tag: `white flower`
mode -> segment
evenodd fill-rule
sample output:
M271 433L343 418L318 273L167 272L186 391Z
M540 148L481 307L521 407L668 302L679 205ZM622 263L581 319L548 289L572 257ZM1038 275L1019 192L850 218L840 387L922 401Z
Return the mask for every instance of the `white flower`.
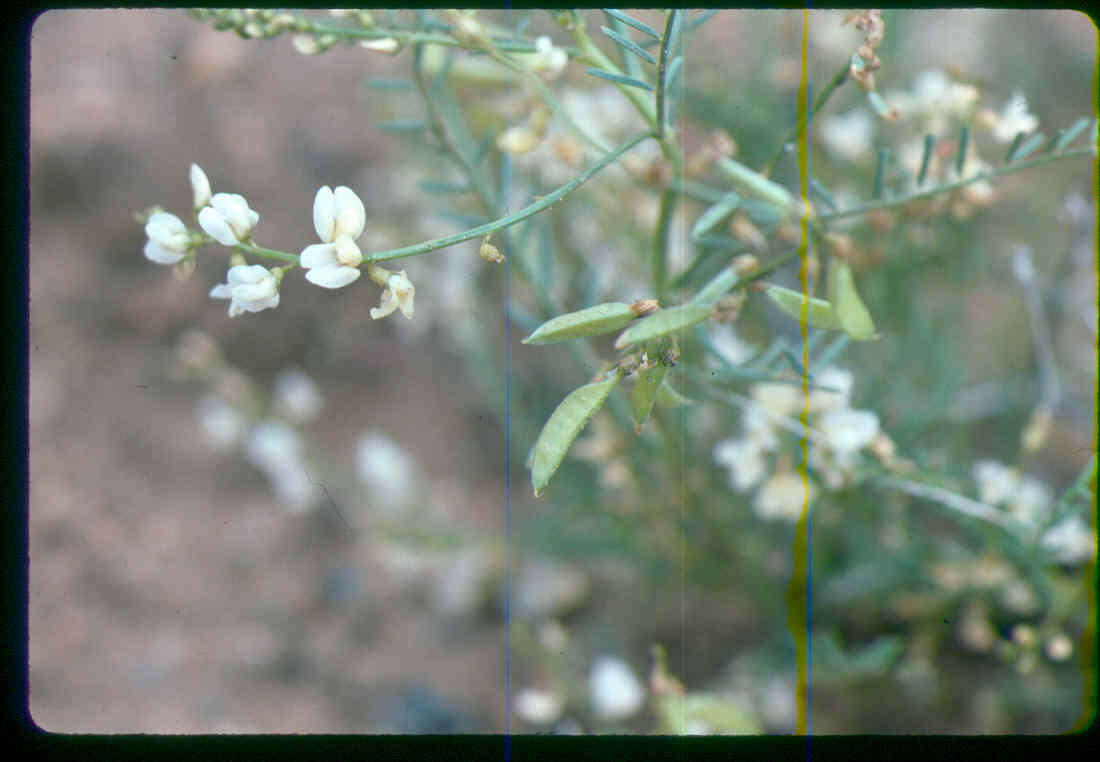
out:
M314 381L302 371L295 369L289 369L281 372L276 378L273 385L274 406L294 422L303 422L313 419L320 411L323 406L323 400L320 391Z
M776 416L788 416L801 408L804 402L802 391L800 387L792 384L774 382L755 383L751 389L751 395L766 411Z
M1061 563L1074 564L1086 562L1095 558L1096 554L1095 534L1079 516L1073 516L1050 529L1043 535L1040 541L1041 546Z
M996 505L1006 501L1015 494L1020 480L1018 473L1014 469L992 460L981 460L972 465L971 474L978 487L979 500L988 505Z
M295 49L300 53L304 55L315 55L322 51L316 40L313 36L301 34L296 36L292 39L292 43Z
M145 227L145 231L149 239L144 248L144 255L150 260L159 264L172 265L180 261L187 253L189 246L189 236L185 225L177 216L164 212L157 212L150 217Z
M854 377L850 372L834 366L829 366L816 374L815 384L824 387L829 387L837 390L814 389L810 390L808 405L811 412L823 412L831 410L846 408L849 403L849 398L854 381Z
M238 194L217 193L211 198L209 206L205 206L199 213L198 220L203 230L220 243L226 246L234 246L248 239L252 230L259 220L259 214L250 209L245 198Z
M316 232L323 243L310 245L301 252L299 264L307 270L306 279L315 284L330 289L340 288L353 282L360 277L361 273L358 267L362 261L362 255L355 241L362 233L365 226L365 208L359 197L349 187L339 186L334 191L328 186L322 186L316 193L313 210L313 219Z
M536 55L532 58L531 68L545 79L551 80L557 78L561 74L568 62L568 55L564 49L554 46L549 36L541 36L535 41Z
M556 721L561 715L563 704L559 697L548 691L531 688L521 689L517 695L514 704L515 712L526 722L537 725L547 725Z
M763 480L767 470L767 463L759 443L750 439L733 440L728 438L717 443L713 452L714 460L729 470L730 485L739 492L746 492Z
M298 432L283 423L268 420L259 423L252 427L244 443L245 454L249 461L267 475L279 499L294 512L301 512L308 508L320 498L321 492L306 470L301 455L302 444Z
M589 683L591 702L597 715L606 720L620 720L628 718L641 709L645 699L644 688L629 667L622 660L612 657L602 656L593 665Z
M849 409L835 409L823 413L818 420L818 426L824 436L826 444L842 459L849 458L872 441L879 431L879 421L875 412Z
M822 140L829 151L851 161L868 161L872 155L871 144L873 136L875 121L867 111L860 107L842 115L829 115L821 120L820 134Z
M239 440L243 432L246 421L237 409L227 403L218 396L211 394L206 394L199 400L196 410L200 426L209 444L216 450L222 451L227 449Z
M1009 509L1012 516L1019 521L1028 524L1033 524L1042 521L1047 517L1053 499L1049 489L1046 485L1034 478L1025 476L1021 478L1017 489L1014 494L1009 500Z
M395 309L399 309L406 318L412 319L414 310L413 303L415 289L404 270L396 274L391 274L387 280L387 285L382 294L380 308L371 308L370 317L377 320L392 313Z
M794 472L787 471L777 473L765 483L758 493L754 505L757 515L766 519L782 519L796 522L801 516L807 494L803 478Z
M257 312L265 309L277 307L279 302L278 280L275 273L260 265L239 265L229 268L227 275L227 283L215 286L209 293L211 298L231 300L228 312L230 317L235 317L243 312Z
M407 503L413 491L414 464L410 457L389 437L379 432L371 431L360 437L356 447L356 468L358 477L385 509L399 509Z
M1002 143L1010 143L1019 132L1029 133L1036 129L1039 123L1037 118L1030 114L1027 101L1022 92L1016 91L1004 105L993 127L993 136L996 141Z
M190 182L193 193L193 209L199 210L211 203L211 187L208 179L202 168L193 162L190 167Z

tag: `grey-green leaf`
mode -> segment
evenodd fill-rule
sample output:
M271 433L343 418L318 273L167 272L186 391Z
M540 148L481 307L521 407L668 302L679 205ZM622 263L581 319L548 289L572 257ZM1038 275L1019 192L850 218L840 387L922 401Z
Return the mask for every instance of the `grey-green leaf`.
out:
M615 331L629 324L635 317L629 306L623 303L605 303L556 317L540 325L530 336L522 341L526 344L546 344Z
M620 380L618 374L605 381L587 384L574 390L555 409L540 432L531 454L530 461L532 484L535 496L538 497L560 465L566 453L589 419L600 409L610 392Z
M696 240L702 235L707 233L731 214L740 204L740 196L733 192L728 192L716 203L707 208L699 217L693 227L691 233L692 238Z
M850 266L842 260L833 259L827 278L827 290L833 309L833 313L841 328L853 339L863 341L873 338L876 333L872 317L858 294Z
M640 371L631 396L631 413L637 433L641 433L641 429L648 418L656 401L658 391L668 371L668 367L664 365L657 365Z
M636 322L619 336L614 345L618 350L633 344L641 343L673 333L705 320L712 312L712 306L689 303L678 307L661 310Z
M780 309L797 320L802 320L802 309L807 299L803 293L775 285L767 286L766 293ZM817 329L839 329L840 325L836 318L831 303L826 300L810 297L808 317L810 325Z

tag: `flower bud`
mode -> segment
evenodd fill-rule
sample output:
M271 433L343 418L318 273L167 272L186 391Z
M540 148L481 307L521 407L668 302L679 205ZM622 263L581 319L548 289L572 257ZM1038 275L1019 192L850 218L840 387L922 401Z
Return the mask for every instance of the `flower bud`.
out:
M484 261L492 263L498 263L504 261L505 257L494 245L490 243L487 236L478 250L479 255Z

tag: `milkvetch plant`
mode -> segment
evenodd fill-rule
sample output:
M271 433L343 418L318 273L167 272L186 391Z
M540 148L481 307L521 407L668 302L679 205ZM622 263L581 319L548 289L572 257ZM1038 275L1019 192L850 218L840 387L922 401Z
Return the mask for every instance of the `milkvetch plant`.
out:
M862 594L902 589L912 577L969 552L964 539L941 545L922 519L890 507L840 519L841 502L873 495L894 508L925 500L957 523L959 536L991 538L1009 562L1000 594L976 605L943 583L928 603L899 608L897 616L919 627L958 605L973 636L1003 603L1033 593L1048 643L1075 617L1055 567L1091 560L1080 513L1095 474L1095 458L1058 501L1040 481L977 457L972 476L939 467L919 435L923 426L890 404L880 375L837 360L846 352L882 369L898 341L928 329L921 301L890 279L903 262L977 236L958 232L1000 199L1002 178L1055 163L1095 159L1096 121L1083 116L1046 139L1023 91L1010 82L980 86L935 69L906 72L890 41L891 15L872 10L826 19L851 35L846 58L824 83L806 79L803 107L761 146L742 145L738 111L720 127L690 104L704 95L689 82L688 52L716 11L667 10L645 16L609 9L508 16L480 11L346 11L327 15L275 10L194 10L191 15L249 40L289 36L295 51L314 57L339 44L408 63L407 77L368 77L376 109L407 115L373 122L428 157L417 187L462 231L379 251L363 243L369 211L351 186L326 184L313 193L312 221L318 242L273 249L255 242L260 216L241 194L216 193L198 164L189 169L197 231L159 207L144 212L146 258L161 265L194 262L210 243L229 248L227 275L209 296L229 300L229 317L276 308L284 278L301 268L307 281L330 291L354 286L362 274L382 289L377 306L361 308L374 321L396 313L417 321L443 298L438 281L421 286L421 315L413 316L416 290L405 269L387 269L385 262L422 255L464 256L450 247L476 239L479 253L464 268L505 263L520 295L506 305L509 323L526 334L514 357L568 369L572 389L555 387L559 375L538 380L509 419L516 454L525 456L534 496L598 512L597 495L635 521L617 537L662 562L678 557L671 537L691 526L698 544L691 566L705 579L727 553L749 574L767 565L765 547L811 510L821 511L827 569L821 606L839 610ZM745 703L683 693L662 662L654 674L654 726L681 733L667 700L689 700L697 727L746 733L764 726ZM312 505L299 446L285 423L254 423L246 451L293 505ZM492 350L496 316L474 298L463 314L441 316L489 398L504 407L504 369ZM904 656L893 636L850 648L830 634L821 642L835 675L885 675ZM522 694L523 714L546 724L569 710L558 695L533 688ZM614 700L594 697L594 723L626 720L641 707L640 688ZM220 447L238 439L241 425L214 403L203 407ZM891 542L905 560L879 581L865 571ZM360 453L378 493L387 491L378 462ZM593 684L627 681L603 665ZM833 108L839 92L857 94L855 108ZM990 256L979 248L952 246L958 258ZM754 605L769 612L774 604L761 594ZM715 494L729 502L721 510L707 502ZM1032 453L1044 430L1028 435ZM680 505L680 518L660 509Z

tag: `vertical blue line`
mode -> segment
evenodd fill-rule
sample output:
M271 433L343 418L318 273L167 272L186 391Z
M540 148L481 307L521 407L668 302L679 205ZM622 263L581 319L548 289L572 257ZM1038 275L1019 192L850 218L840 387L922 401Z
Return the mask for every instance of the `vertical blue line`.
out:
M510 760L510 357L508 308L510 297L510 262L509 237L506 232L504 236L505 254L505 370L506 392L505 399L506 419L505 466L506 489L505 502L506 513L505 520L505 549L506 555L505 572L505 581L506 615L505 620L506 660L505 711L506 720L505 741L505 761ZM502 159L504 163L504 179L501 197L505 213L509 211L508 206L510 177L510 166L509 155L502 151ZM510 2L506 2L506 30L510 36ZM510 84L510 72L506 68L506 100L509 96Z

